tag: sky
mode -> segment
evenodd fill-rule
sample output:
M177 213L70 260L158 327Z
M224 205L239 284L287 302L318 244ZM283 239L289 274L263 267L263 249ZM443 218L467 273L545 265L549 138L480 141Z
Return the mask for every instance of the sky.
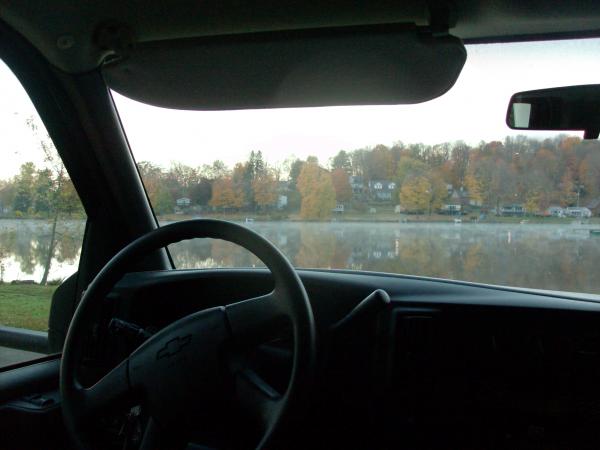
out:
M208 112L168 110L133 101L118 94L113 95L136 161L148 161L167 167L174 161L194 166L211 163L218 158L230 166L237 162L246 160L251 150L261 150L269 163L277 164L293 156L303 158L315 154L324 165L340 150L351 150L382 144L391 145L395 142L432 144L461 140L474 145L483 140L502 140L505 136L520 134L543 138L552 135L547 132L518 132L510 130L505 124L506 109L511 95L518 91L568 85L600 83L600 38L587 40L476 45L467 47L467 61L454 87L441 97L418 105L335 107ZM14 175L23 161L41 162L41 150L24 121L36 113L27 96L7 67L0 63L0 148L3 152L0 168L0 179Z

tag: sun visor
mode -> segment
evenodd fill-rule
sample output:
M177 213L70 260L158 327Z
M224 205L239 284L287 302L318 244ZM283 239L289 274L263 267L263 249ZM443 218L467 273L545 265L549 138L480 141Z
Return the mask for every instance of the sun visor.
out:
M453 36L434 37L430 34L420 34L414 30L368 29L268 33L222 37L159 41L138 44L124 57L103 67L104 77L109 87L119 93L136 100L161 107L194 110L219 110L353 105L384 105L420 103L441 96L453 86L466 60L466 51L461 41Z

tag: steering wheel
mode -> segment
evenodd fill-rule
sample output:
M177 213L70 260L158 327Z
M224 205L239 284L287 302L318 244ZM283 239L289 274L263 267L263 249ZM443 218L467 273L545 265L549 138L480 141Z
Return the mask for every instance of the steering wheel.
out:
M198 219L174 223L156 229L133 241L112 258L98 274L85 292L74 314L64 344L60 372L60 386L63 416L68 433L78 448L88 450L93 447L94 440L88 429L101 412L124 401L142 405L149 416L140 449L172 448L168 440L175 436L182 436L202 424L201 420L212 420L228 394L233 394L233 400L255 419L261 436L257 448L266 448L305 401L313 380L316 361L316 331L311 307L304 287L294 268L282 253L267 240L248 228L227 221ZM235 243L255 254L269 269L274 279L274 289L266 295L207 309L181 318L150 337L123 361L90 387L83 387L78 378L85 339L97 318L99 308L107 295L133 264L152 252L176 242L193 238L215 238ZM249 345L261 343L281 329L283 321L291 325L294 342L291 375L285 392L279 393L253 372L238 364L226 364L228 350L240 343Z

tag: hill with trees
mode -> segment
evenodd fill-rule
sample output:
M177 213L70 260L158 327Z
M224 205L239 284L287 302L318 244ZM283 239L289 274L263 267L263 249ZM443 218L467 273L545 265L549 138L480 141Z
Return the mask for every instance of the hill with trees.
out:
M576 137L563 135L550 139L540 140L522 136L508 137L501 141L482 142L474 147L461 142L433 145L397 143L391 146L379 145L374 147L340 151L328 161L320 161L314 156L304 160L294 159L281 166L271 166L260 151L252 151L246 161L240 161L231 169L219 160L200 167L191 167L180 162L164 168L147 161L139 162L138 167L151 202L158 216L176 213L178 198L188 198L190 210L206 212L267 214L278 210L309 220L324 220L329 218L336 203L361 212L377 200L352 188L351 179L358 180L365 189L375 180L386 180L394 183L395 189L388 204L401 206L407 212L433 213L449 200L450 188L467 192L471 203L484 210L497 210L503 204L521 204L531 213L546 210L550 205L571 206L580 201L582 205L600 197L600 143L595 140L582 140ZM26 163L12 179L0 181L0 204L6 214L24 217L75 213L78 202L74 201L75 192L64 172L56 168L38 168L32 163Z

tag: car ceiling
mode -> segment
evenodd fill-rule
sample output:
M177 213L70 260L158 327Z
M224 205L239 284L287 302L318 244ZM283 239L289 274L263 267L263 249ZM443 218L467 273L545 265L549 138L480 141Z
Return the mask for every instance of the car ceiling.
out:
M27 39L54 65L67 72L78 73L91 70L99 66L108 55L123 46L146 42L206 36L216 36L273 31L325 28L381 24L413 24L417 26L433 26L449 29L450 33L468 42L484 42L564 35L600 35L600 9L594 0L551 1L531 0L454 0L442 1L406 0L365 0L316 2L295 0L183 0L168 2L159 0L133 1L114 0L79 2L68 0L0 0L0 18Z

